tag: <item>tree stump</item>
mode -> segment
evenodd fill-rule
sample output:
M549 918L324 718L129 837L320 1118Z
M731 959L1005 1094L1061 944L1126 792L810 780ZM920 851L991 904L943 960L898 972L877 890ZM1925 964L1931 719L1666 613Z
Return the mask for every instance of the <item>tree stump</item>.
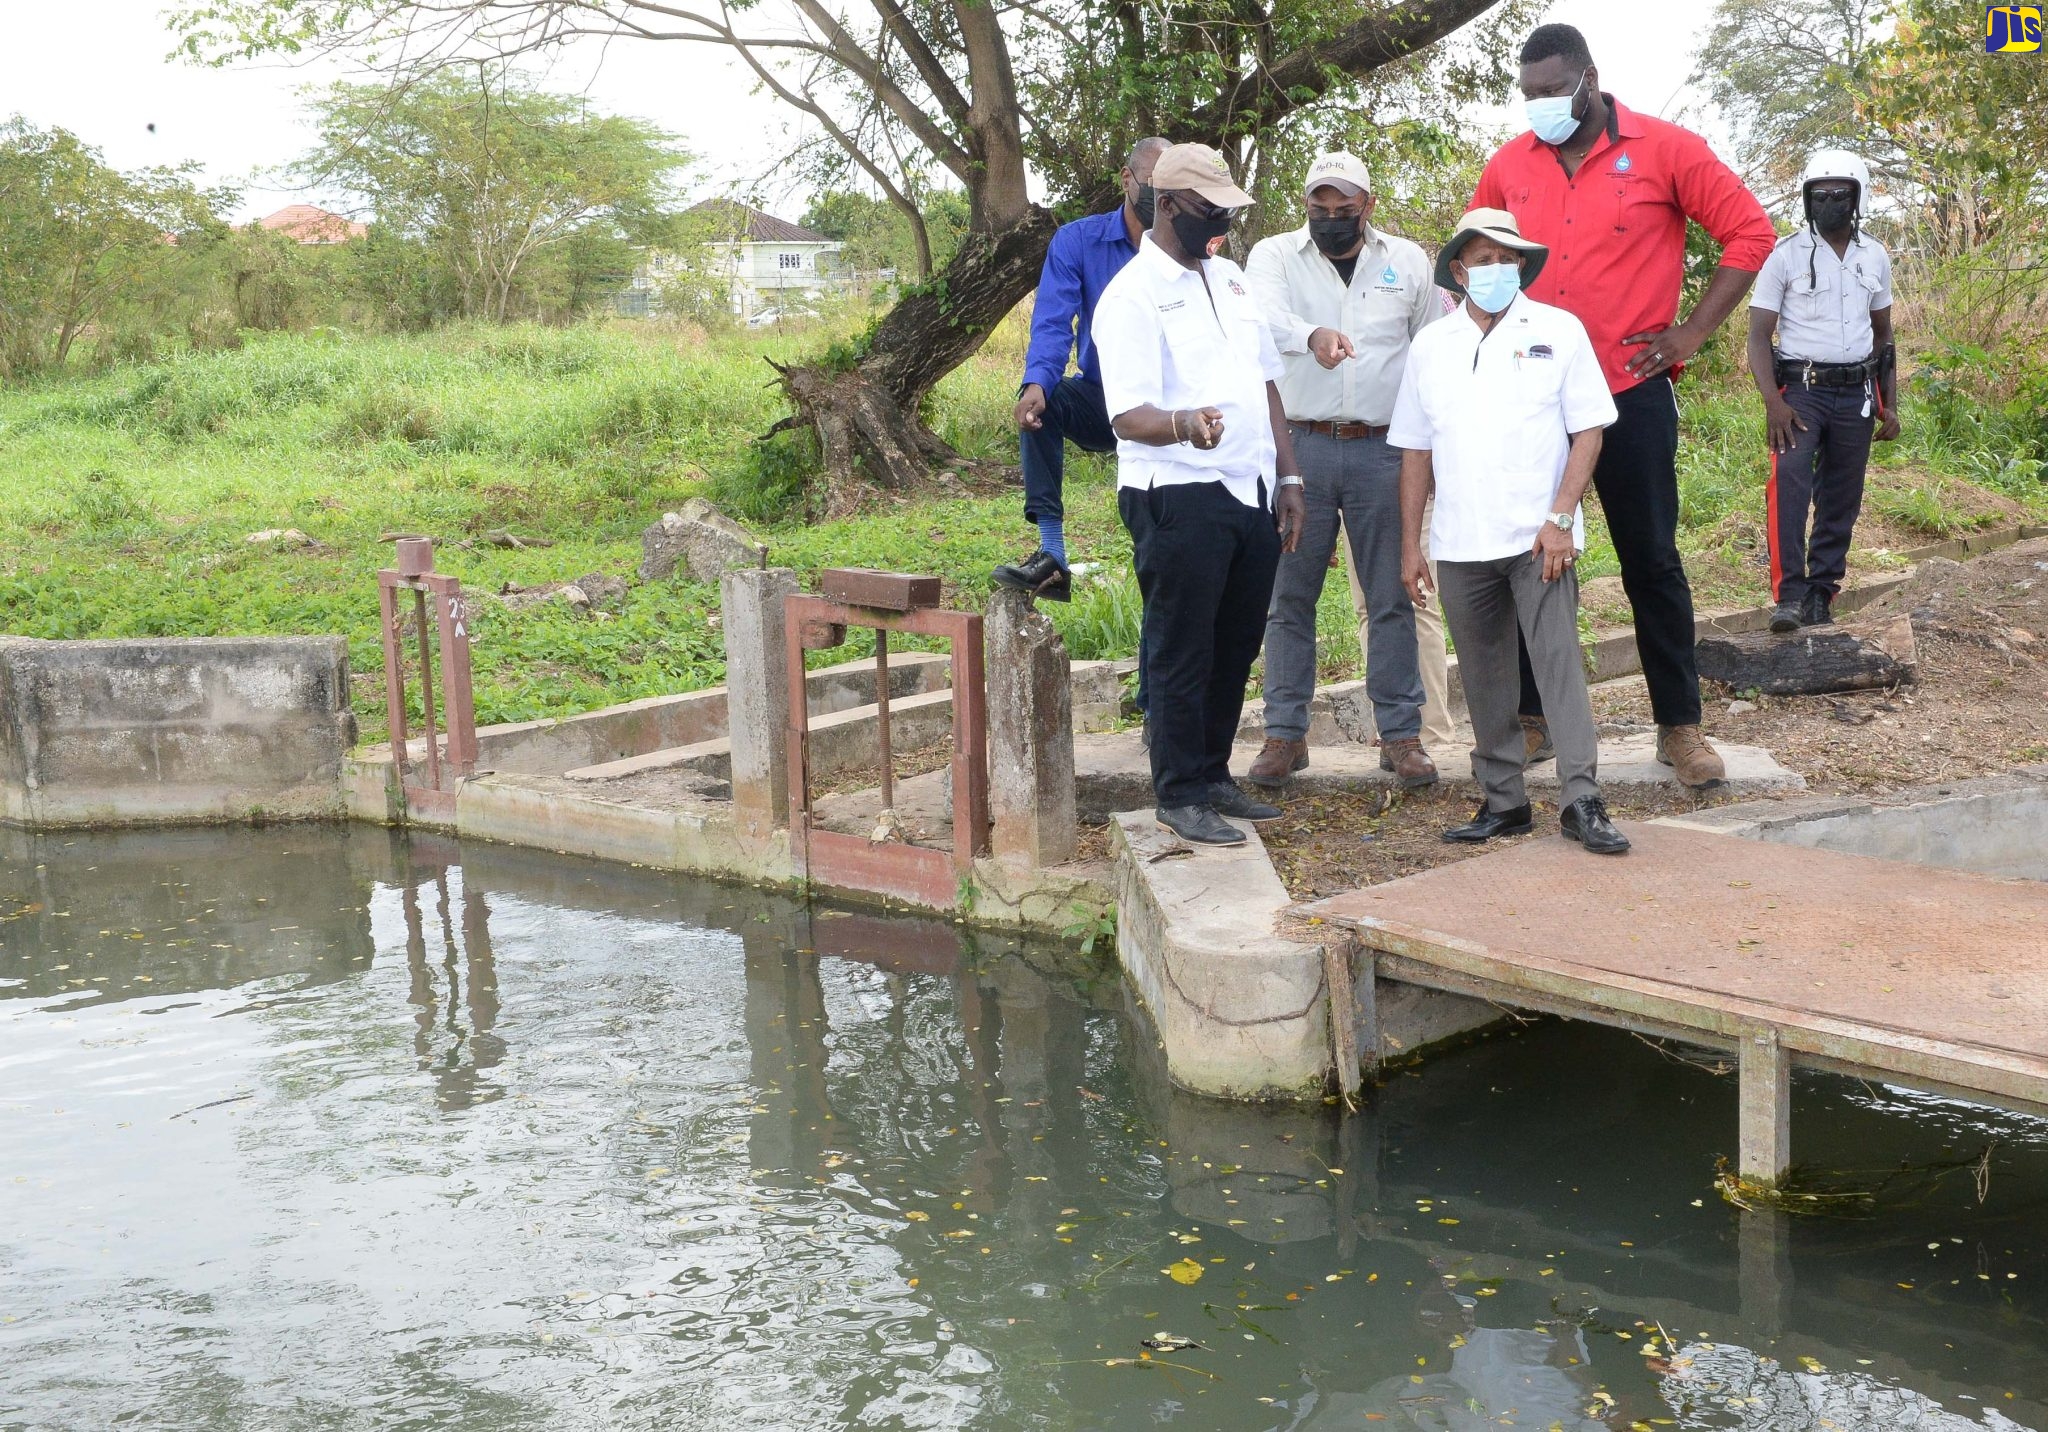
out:
M1809 695L1887 688L1915 680L1916 655L1910 619L1902 616L1883 623L1826 625L1777 636L1767 632L1702 637L1695 646L1700 676L1739 691L1753 690L1772 696Z

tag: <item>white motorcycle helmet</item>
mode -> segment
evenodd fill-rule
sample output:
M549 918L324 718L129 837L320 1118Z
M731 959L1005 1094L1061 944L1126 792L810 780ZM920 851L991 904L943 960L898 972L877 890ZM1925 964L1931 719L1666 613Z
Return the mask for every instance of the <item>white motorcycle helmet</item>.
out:
M1824 149L1815 152L1808 161L1801 181L1800 192L1804 211L1807 194L1813 184L1826 180L1848 180L1856 186L1855 218L1866 218L1866 201L1870 185L1868 164L1856 154L1842 149Z

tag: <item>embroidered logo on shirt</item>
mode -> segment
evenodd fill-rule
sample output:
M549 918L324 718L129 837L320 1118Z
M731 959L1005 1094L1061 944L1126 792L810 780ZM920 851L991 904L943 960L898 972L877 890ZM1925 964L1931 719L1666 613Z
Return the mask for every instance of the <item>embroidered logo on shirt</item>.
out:
M1247 296L1247 290L1234 279L1229 279L1226 284L1234 294L1241 297Z
M1532 359L1540 359L1549 360L1554 359L1554 351L1552 346L1548 344L1534 344L1527 351L1526 356Z
M1383 271L1381 278L1382 283L1388 285L1399 285L1399 276L1390 263Z
M1624 151L1616 160L1614 166L1614 173L1629 173L1633 167L1631 157Z
M1159 305L1157 310L1163 313L1178 310L1185 307L1186 299L1177 299L1171 302Z

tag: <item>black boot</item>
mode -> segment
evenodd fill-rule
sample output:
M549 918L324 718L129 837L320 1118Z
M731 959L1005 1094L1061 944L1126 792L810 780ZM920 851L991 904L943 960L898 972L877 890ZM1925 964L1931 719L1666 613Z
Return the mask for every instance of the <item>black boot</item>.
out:
M1599 854L1616 854L1626 852L1630 847L1630 840L1612 823L1601 796L1595 795L1582 798L1566 807L1560 814L1561 833L1567 838L1581 843L1588 852Z
M1155 812L1157 823L1163 828L1191 843L1218 846L1240 845L1246 842L1245 834L1229 824L1209 804L1194 804L1177 807L1158 807Z
M1231 781L1213 784L1210 789L1210 805L1222 816L1246 820L1256 823L1271 821L1280 818L1283 813L1281 808L1252 797Z
M1481 843L1497 837L1527 834L1533 827L1531 806L1527 802L1510 810L1495 812L1482 805L1469 823L1442 831L1442 840L1457 843Z
M1806 626L1828 625L1833 623L1831 594L1824 589L1814 588L1809 590L1802 607L1801 616L1802 624Z
M1806 624L1805 613L1808 608L1803 604L1786 601L1777 603L1773 608L1769 623L1769 630L1775 634L1787 634L1795 631Z
M1066 602L1071 600L1071 576L1066 564L1041 548L1021 564L997 566L992 573L992 579L997 585L1027 592L1039 599Z

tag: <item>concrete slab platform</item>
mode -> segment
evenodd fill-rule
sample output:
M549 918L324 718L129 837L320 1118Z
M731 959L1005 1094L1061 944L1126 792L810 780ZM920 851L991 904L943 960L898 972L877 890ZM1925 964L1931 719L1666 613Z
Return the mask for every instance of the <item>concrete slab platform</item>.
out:
M1388 978L1736 1050L1743 1064L1745 1173L1771 1180L1784 1170L1783 1081L1792 1064L1839 1070L2036 1110L2048 1110L2048 900L2039 885L1799 847L1774 846L1666 825L1629 823L1635 850L1622 858L1594 858L1560 837L1542 840L1298 908L1296 914L1352 929Z
M1102 819L1114 812L1151 803L1150 759L1135 731L1076 737L1076 777L1082 817ZM1392 784L1392 775L1379 769L1378 748L1347 741L1328 745L1310 745L1310 768L1296 775L1286 790L1296 794L1367 790ZM1672 770L1656 761L1654 733L1603 739L1600 749L1600 779L1609 786L1676 785ZM1714 741L1728 767L1730 795L1758 795L1806 789L1803 777L1783 766L1764 748ZM1433 752L1443 780L1455 783L1471 782L1469 749ZM1531 790L1554 792L1559 784L1554 761L1530 769L1527 780ZM1257 742L1240 742L1234 749L1232 769L1242 776L1259 752Z

